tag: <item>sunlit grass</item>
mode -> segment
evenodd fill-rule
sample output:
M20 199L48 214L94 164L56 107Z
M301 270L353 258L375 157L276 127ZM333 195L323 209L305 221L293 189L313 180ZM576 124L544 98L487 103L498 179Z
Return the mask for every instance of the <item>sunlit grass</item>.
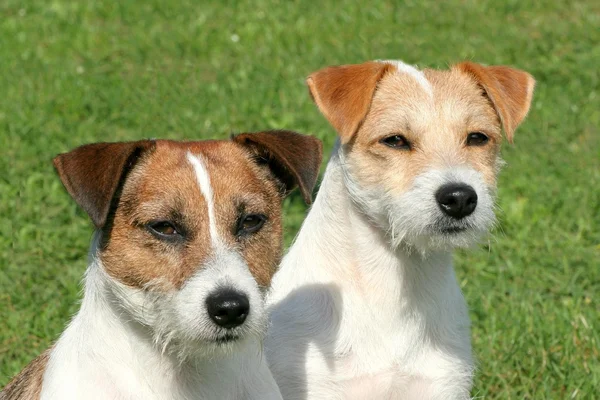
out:
M441 67L466 58L490 64L510 64L530 71L539 82L529 119L516 133L516 144L502 149L507 163L499 184L500 226L484 249L460 253L456 260L458 275L471 309L474 349L480 364L473 396L493 399L592 398L600 389L599 335L600 240L600 3L593 1L568 2L478 1L365 2L345 1L294 2L170 1L155 0L114 2L57 0L2 0L0 10L0 227L0 386L55 340L78 307L80 283L92 226L65 193L52 168L51 157L83 143L158 137L195 139L227 137L231 132L278 128L292 129L322 137L329 151L336 135L309 100L303 77L325 65L398 58L420 66ZM306 211L297 196L286 202L287 244L294 235Z

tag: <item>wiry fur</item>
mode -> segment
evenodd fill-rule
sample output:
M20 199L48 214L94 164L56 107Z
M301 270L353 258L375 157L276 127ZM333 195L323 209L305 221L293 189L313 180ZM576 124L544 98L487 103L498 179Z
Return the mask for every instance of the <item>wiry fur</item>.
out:
M487 186L481 176L475 169L464 167L442 169L432 169L418 176L414 181L411 189L399 196L377 189L370 190L363 187L354 179L348 168L344 168L344 181L353 202L381 229L387 232L393 248L405 243L425 253L430 249L449 250L455 247L466 247L475 242L488 231L494 222L493 198L494 189ZM452 183L464 183L474 188L478 196L477 212L457 222L442 213L432 196L439 187ZM466 230L453 235L446 235L440 230L445 227L456 227Z
M215 218L214 197L209 173L201 157L188 152L186 158L192 166L201 193L206 205L206 214L209 236L206 246L208 255L179 289L167 279L156 278L139 287L126 285L108 274L103 263L100 233L91 248L90 265L86 274L84 299L80 311L56 344L48 362L40 399L165 399L277 399L281 398L264 358L261 345L266 326L266 316L263 304L263 294L247 265L234 246L228 245L219 235ZM206 307L207 297L221 288L232 289L247 296L250 304L250 312L242 325L229 330L220 327L212 322ZM236 340L223 341L227 337L236 337Z
M266 317L262 302L262 294L243 261L234 251L220 250L195 275L188 279L182 289L167 292L152 290L152 284L143 289L132 288L115 281L110 288L112 294L123 310L135 321L145 326L151 327L153 343L164 352L168 352L183 362L187 358L213 356L226 352L235 351L238 346L237 342L216 343L219 339L227 335L243 337L250 336L260 340L266 327ZM229 288L248 295L252 310L243 325L227 330L216 325L212 322L204 305L208 296L222 288Z
M55 158L55 166L69 194L90 216L97 228L91 248L81 308L55 345L16 376L0 395L3 400L75 400L83 399L204 400L281 399L281 394L270 372L262 351L262 341L266 330L265 293L280 258L282 245L281 200L294 186L300 186L305 197L309 199L320 165L321 145L316 139L285 131L241 135L231 141L180 142L168 141L144 141L85 145ZM287 145L296 151L279 151ZM264 155L259 161L254 155L257 151Z
M450 253L442 246L441 250L418 251L399 236L419 238L422 226L397 231L394 239L374 224L372 219L361 207L375 207L375 203L356 205L346 186L344 167L338 155L334 155L329 164L318 195L303 227L273 280L271 294L268 300L271 324L265 347L271 369L285 399L380 399L467 398L472 379L473 365L470 346L468 312L453 271Z
M419 70L400 62L387 61L325 68L307 78L313 100L341 137L327 168L318 195L294 243L274 277L268 301L270 324L265 346L271 369L285 399L363 399L367 400L469 399L475 365L471 353L468 311L453 269L451 250L478 242L494 222L494 193L500 162L501 121L521 121L527 112L533 83L529 74L509 68L489 68L464 64L449 71ZM454 219L443 213L435 197L439 188L449 183L469 185L478 196L477 209L463 219ZM484 132L489 140L482 146L467 146L469 132ZM410 144L392 149L385 140L400 135ZM522 84L501 85L514 80L516 76ZM502 95L512 93L508 102Z
M280 398L262 354L261 343L264 320L259 306L254 320L246 330L243 340L228 343L224 346L217 345L209 338L216 335L216 329L208 326L200 299L214 285L230 283L250 287L258 297L257 288L239 271L224 271L216 273L210 266L190 280L179 293L163 296L144 290L127 287L106 275L93 245L91 252L91 262L86 274L84 298L80 311L55 345L46 370L40 399L247 399L276 399Z

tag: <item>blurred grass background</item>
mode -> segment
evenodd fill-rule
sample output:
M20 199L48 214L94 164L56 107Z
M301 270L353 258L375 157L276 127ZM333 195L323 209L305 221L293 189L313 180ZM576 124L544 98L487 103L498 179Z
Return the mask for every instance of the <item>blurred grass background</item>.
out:
M508 164L500 178L499 203L500 227L480 250L459 253L456 258L458 275L471 310L473 342L479 365L473 396L488 399L593 398L600 393L600 314L598 300L600 285L600 2L590 1L395 1L201 1L1 0L0 5L0 371L0 387L56 339L77 308L92 226L64 191L50 164L52 156L84 143L157 137L182 139L225 138L231 132L278 128L293 129L321 137L328 152L336 136L308 97L303 78L322 66L378 59L399 59L424 67L441 67L465 58L489 64L509 64L532 72L538 83L530 116L517 132L515 146L505 146L502 153ZM297 195L286 202L286 244L290 242L306 211Z

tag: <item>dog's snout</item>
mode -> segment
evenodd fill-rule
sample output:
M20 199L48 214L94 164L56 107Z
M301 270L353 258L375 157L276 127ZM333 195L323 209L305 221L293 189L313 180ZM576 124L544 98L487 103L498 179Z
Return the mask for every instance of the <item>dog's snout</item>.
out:
M476 207L478 198L477 194L471 186L464 184L454 184L447 184L438 189L435 196L440 209L447 215L456 219L460 219L472 214Z
M206 301L207 310L210 317L216 324L227 329L233 328L243 324L249 312L250 306L248 297L244 294L233 290L228 289L219 291L210 295Z

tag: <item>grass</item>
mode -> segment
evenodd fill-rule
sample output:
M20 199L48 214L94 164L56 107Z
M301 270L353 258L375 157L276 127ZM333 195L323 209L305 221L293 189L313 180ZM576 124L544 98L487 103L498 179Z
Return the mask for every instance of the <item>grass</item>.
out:
M224 138L231 132L279 128L293 129L319 136L330 150L335 134L310 100L302 78L325 65L394 58L429 67L444 67L449 63L469 58L489 64L511 64L532 72L538 82L532 112L517 133L516 144L502 149L508 165L500 178L499 205L500 227L481 251L460 252L456 258L457 272L471 309L474 348L480 364L473 395L484 399L593 398L600 390L600 310L600 130L600 4L596 1L447 1L365 2L322 0L318 2L259 0L253 2L140 0L136 1L2 0L0 8L0 227L0 387L55 339L78 307L80 279L84 271L92 225L65 193L51 166L51 157L83 143L156 137L175 138ZM286 203L287 244L301 223L305 210L296 196Z

